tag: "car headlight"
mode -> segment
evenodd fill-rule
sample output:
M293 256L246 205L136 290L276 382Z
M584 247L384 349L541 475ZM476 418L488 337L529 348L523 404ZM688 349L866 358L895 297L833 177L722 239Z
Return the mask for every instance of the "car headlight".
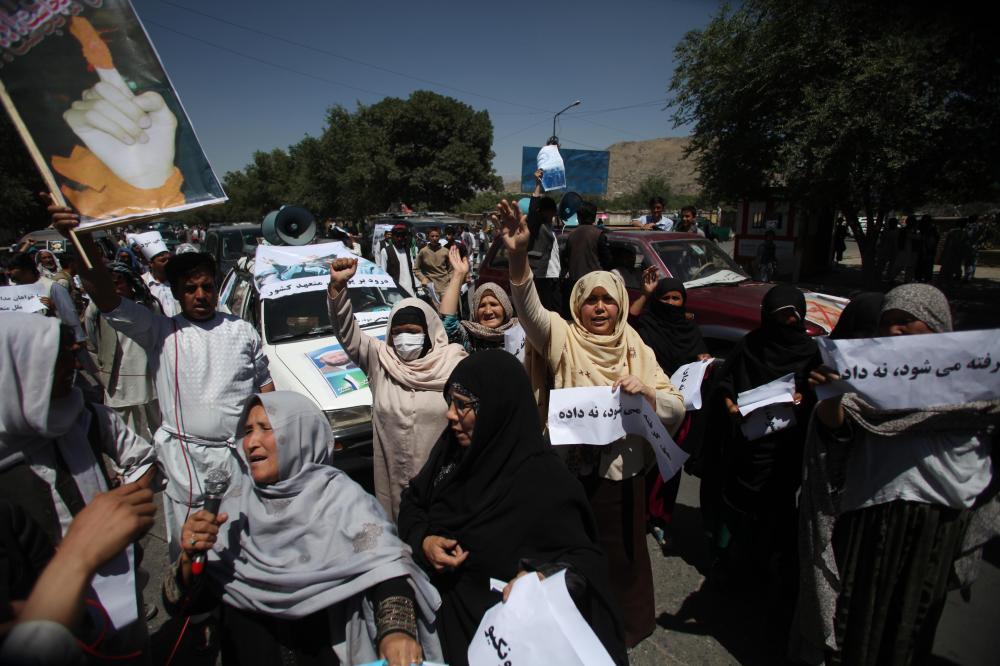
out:
M371 421L371 407L366 405L350 407L334 410L329 410L324 412L330 425L331 429L335 432L366 423Z

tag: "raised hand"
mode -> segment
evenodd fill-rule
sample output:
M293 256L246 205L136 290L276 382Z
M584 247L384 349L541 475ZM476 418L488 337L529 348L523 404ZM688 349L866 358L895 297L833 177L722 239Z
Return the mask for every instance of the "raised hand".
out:
M349 258L337 258L330 262L329 267L330 280L328 290L330 297L334 297L341 291L346 288L349 281L356 273L358 265L358 260Z
M642 278L642 294L651 298L659 281L658 269L654 266L650 266L643 271Z
M467 257L462 257L459 249L457 245L452 245L448 252L448 257L453 273L463 276L467 275L470 271L469 261Z
M522 215L516 202L512 204L505 199L497 205L497 212L494 217L495 224L499 227L501 237L509 253L516 254L526 254L530 240L530 232L527 225L527 215Z

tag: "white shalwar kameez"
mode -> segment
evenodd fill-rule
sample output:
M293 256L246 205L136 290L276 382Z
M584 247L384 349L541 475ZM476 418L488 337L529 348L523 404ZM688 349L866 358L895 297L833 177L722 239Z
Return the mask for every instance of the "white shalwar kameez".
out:
M169 283L162 283L157 281L149 271L140 275L146 284L153 296L159 301L165 316L172 317L181 313L180 305L173 295Z
M209 470L223 468L231 474L230 494L238 492L241 472L237 458L229 449L235 445L237 423L246 400L271 380L259 335L250 324L232 315L218 313L206 322L190 321L182 315L165 317L123 298L118 308L103 315L111 326L138 342L147 352L150 369L153 373L163 422L154 435L154 446L167 479L164 495L164 509L171 560L180 555L180 533L189 511L204 505L202 481Z

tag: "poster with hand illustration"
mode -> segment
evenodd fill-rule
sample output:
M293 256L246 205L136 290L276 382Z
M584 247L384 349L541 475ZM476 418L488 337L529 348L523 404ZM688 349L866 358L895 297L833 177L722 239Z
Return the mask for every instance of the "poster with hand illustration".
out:
M47 182L58 189L56 194L81 215L81 228L114 226L128 220L224 202L225 194L197 139L195 132L146 32L128 0L8 0L0 4L0 93L7 111Z

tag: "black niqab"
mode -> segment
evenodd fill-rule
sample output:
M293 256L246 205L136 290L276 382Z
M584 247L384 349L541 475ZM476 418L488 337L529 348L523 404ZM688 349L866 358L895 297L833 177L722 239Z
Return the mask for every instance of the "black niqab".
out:
M791 373L796 375L797 385L801 388L805 387L809 371L821 362L816 342L805 330L806 301L803 293L792 285L777 285L767 292L761 304L761 326L747 334L728 357L718 377L720 381L731 382L734 394L752 389ZM798 322L792 326L777 322L775 316L793 309L798 316Z
M863 292L854 297L842 312L838 321L829 337L833 339L846 339L877 337L882 305L886 296L880 292Z
M708 353L698 325L692 320L687 318L686 306L687 294L683 283L680 279L671 277L660 280L649 302L648 308L636 326L642 340L654 351L657 361L666 374L671 375L681 366L696 360L699 354ZM669 305L659 301L661 297L672 290L682 293L682 306Z
M445 391L446 396L452 387L479 400L471 444L463 451L447 428L423 468L403 493L398 523L400 536L412 546L417 561L426 569L444 599L438 620L447 662L459 665L466 663L466 649L485 612L502 599L489 589L489 579L511 580L527 561L532 567L558 563L586 579L587 603L580 609L617 663L624 663L625 655L620 627L607 600L607 562L596 542L596 527L582 487L545 441L527 373L515 357L501 350L484 350L461 361L450 376ZM437 574L423 556L423 538L436 534L455 539L470 556L454 571Z

